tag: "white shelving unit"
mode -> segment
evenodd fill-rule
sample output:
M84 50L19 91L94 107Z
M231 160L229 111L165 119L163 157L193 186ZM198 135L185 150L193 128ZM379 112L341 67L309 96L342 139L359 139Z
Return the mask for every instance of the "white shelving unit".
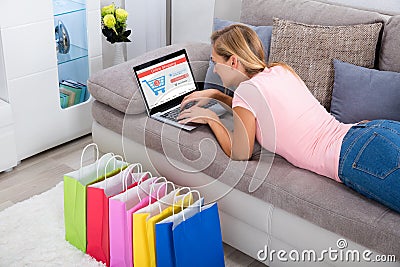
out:
M9 104L4 101L0 100L0 151L1 155L0 160L0 172L8 170L13 167L17 165L17 159L15 143L15 136L14 125L12 117L12 112L10 104Z
M40 1L22 0L17 2L10 0L1 0L0 9L4 11L0 17L0 79L0 98L12 111L12 121L7 125L13 125L14 133L14 144L17 162L45 150L91 132L92 121L91 110L91 97L86 101L64 109L60 106L59 83L68 68L61 71L61 60L70 60L57 57L55 38L55 16L78 11L83 13L86 20L86 29L81 25L81 30L86 31L87 40L79 40L86 43L84 55L73 56L72 60L78 60L84 57L87 62L87 76L102 69L101 27L100 4L99 0L44 0ZM0 147L0 159L7 156ZM61 57L70 57L75 51L71 48L71 55L61 55ZM14 12L16 5L20 7L16 16ZM0 145L4 141L4 137L0 134ZM64 5L71 6L72 10L66 10ZM77 42L71 37L71 42L74 46ZM75 29L71 25L71 36ZM80 49L75 47L80 54ZM79 74L85 71L79 70ZM74 70L73 66L68 69Z

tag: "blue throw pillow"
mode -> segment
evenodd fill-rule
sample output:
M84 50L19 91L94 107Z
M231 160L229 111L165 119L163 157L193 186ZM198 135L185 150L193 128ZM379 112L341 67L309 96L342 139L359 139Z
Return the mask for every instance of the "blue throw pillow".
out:
M342 123L355 123L364 120L387 119L400 121L400 73L387 71L381 71L357 66L334 59L334 82L331 105L331 114Z
M272 32L272 26L255 26L243 24L252 28L256 32L260 39L263 45L266 58L266 61L269 54ZM213 65L210 61L210 65L207 72L204 85L204 89L215 88L223 92L229 91L228 95L233 95L231 89L227 89L227 90L223 87L222 82L220 78L217 74L213 72ZM219 30L224 28L230 25L237 23L232 21L224 20L218 18L214 18L213 31Z

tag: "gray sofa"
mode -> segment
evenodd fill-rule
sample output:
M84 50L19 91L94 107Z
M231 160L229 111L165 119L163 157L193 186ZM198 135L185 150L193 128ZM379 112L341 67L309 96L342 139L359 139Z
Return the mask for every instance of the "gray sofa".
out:
M218 201L224 242L255 258L260 257L268 266L285 266L294 264L302 266L377 266L377 262L331 260L326 253L322 262L294 261L289 258L289 252L295 250L299 252L314 250L318 258L323 250L333 249L343 253L350 250L358 250L361 254L367 249L372 251L371 260L378 254L393 255L400 261L400 215L328 178L295 167L282 158L256 146L251 161L232 161L223 153L208 127L202 126L190 133L178 129L147 118L132 72L133 66L184 47L187 51L196 80L204 81L210 55L210 44L190 44L170 46L153 51L127 62L102 71L90 77L88 87L95 100L93 104L93 139L104 153L110 151L124 155L129 162L141 162L148 170L166 177L177 184L199 189L208 201ZM400 72L400 16L306 0L242 0L241 22L254 25L272 25L272 18L276 17L309 24L328 25L343 25L380 22L384 25L376 55L375 68ZM273 254L274 258L265 257L266 246L269 252L283 250L288 253L280 255L288 261L278 260L278 253ZM232 120L230 113L221 118L227 126L231 128ZM386 266L400 266L398 262L382 263Z

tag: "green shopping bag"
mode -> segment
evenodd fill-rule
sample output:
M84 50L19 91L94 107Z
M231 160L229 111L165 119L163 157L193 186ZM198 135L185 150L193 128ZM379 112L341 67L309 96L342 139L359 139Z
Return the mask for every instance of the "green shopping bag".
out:
M65 237L67 241L85 253L87 244L86 231L86 187L91 184L104 180L105 175L109 177L119 172L123 169L127 167L128 164L122 161L115 160L114 164L110 164L106 167L106 162L114 155L111 153L105 154L99 160L99 154L97 144L90 144L83 149L81 157L81 164L80 169L66 174L64 176L64 210L65 232ZM86 150L89 146L94 146L97 152L96 161L89 165L83 167L83 156Z

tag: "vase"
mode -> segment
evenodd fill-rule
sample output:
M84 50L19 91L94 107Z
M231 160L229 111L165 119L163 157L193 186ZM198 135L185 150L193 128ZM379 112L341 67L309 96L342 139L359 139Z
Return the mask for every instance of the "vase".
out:
M114 52L113 65L117 65L122 63L126 61L125 59L124 52L124 43L122 42L117 42L113 44L114 48Z
M66 54L69 53L70 49L70 41L69 34L64 24L59 19L57 26L55 27L56 47L57 51L62 54Z

